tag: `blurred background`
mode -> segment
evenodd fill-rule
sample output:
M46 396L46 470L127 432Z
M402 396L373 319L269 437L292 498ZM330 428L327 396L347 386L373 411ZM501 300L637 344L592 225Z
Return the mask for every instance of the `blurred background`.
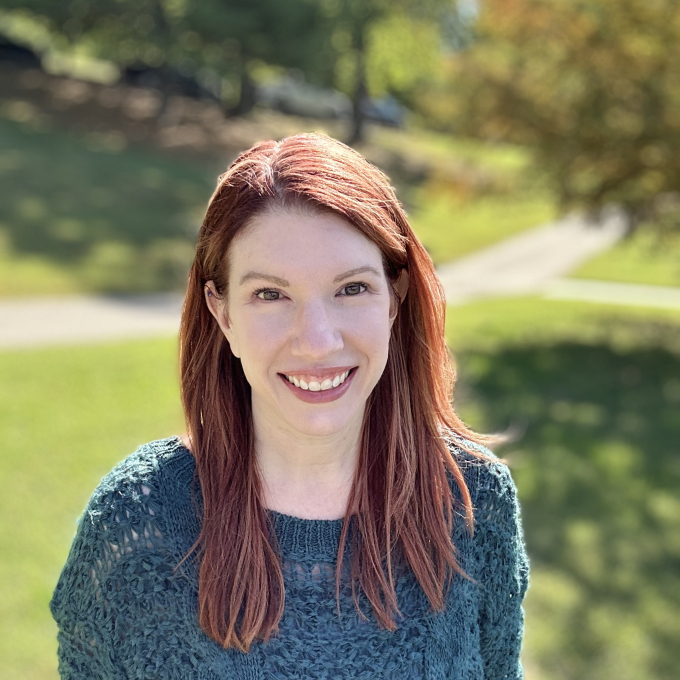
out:
M448 337L459 371L456 406L468 424L483 432L508 432L513 440L496 451L508 460L518 486L532 568L523 656L527 680L675 680L680 668L680 4L673 0L139 0L0 0L0 478L0 656L6 680L56 680L56 629L47 607L87 498L105 472L143 442L184 431L178 392L176 331L178 311L198 228L217 177L237 154L259 140L306 131L324 131L354 146L389 175L446 285Z

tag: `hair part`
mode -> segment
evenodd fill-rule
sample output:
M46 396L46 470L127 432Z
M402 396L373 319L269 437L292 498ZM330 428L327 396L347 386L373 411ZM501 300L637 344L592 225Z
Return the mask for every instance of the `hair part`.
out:
M379 625L394 631L399 610L395 589L395 561L403 562L412 570L434 610L443 611L447 586L455 575L466 576L458 562L452 536L455 510L463 515L470 532L473 526L473 504L461 471L443 436L450 432L477 443L489 440L470 431L453 411L452 400L455 376L444 333L445 296L429 255L414 234L386 176L352 149L328 136L306 134L261 143L240 155L220 178L200 230L181 321L180 358L182 400L202 497L202 529L194 549L200 550L199 619L202 630L223 646L248 651L255 640L266 640L277 631L285 600L283 575L275 537L266 509L255 460L250 388L242 368L204 301L204 285L212 280L220 297L228 295L229 245L263 212L283 210L326 211L344 218L380 248L392 295L399 301L393 285L402 269L409 271L409 291L392 326L386 368L366 403L355 478L351 489L338 552L336 583L338 603L345 546L349 546L351 588L357 608L359 590L366 595ZM458 488L460 500L455 500L451 482Z

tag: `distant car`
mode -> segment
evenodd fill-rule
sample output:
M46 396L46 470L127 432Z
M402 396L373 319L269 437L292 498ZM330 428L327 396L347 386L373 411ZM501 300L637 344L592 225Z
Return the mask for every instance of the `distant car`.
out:
M350 98L335 90L322 88L305 82L294 77L288 76L283 79L256 87L256 99L263 105L290 115L295 115L308 117L337 119L352 116L352 104Z
M208 99L220 101L216 93L205 87L191 74L186 74L167 66L159 67L151 67L144 64L136 64L125 68L121 74L120 82L139 87L159 90L167 95L179 95L196 99Z
M0 62L10 63L25 68L42 68L41 58L34 51L27 47L16 43L0 35Z
M365 98L362 103L362 109L365 116L369 119L384 125L395 127L402 127L407 109L400 104L394 97L388 95L380 99Z

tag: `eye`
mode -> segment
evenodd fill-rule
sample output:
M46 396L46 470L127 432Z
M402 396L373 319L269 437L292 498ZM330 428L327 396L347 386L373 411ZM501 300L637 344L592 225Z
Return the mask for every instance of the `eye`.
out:
M264 288L254 291L254 295L263 300L268 301L275 301L279 299L280 293L275 290Z
M368 288L366 284L359 282L354 282L344 286L342 290L345 290L347 296L354 296L358 295Z

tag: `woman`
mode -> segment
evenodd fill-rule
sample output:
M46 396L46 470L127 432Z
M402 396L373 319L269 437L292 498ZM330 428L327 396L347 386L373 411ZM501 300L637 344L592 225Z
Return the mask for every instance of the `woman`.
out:
M180 349L182 395L189 434L144 445L103 480L88 505L50 607L59 624L61 678L201 678L395 678L518 679L527 567L514 485L507 469L455 415L451 403L454 378L444 338L444 297L430 258L413 233L386 177L350 148L325 136L299 135L278 142L262 142L240 156L220 179L200 232L182 318Z

